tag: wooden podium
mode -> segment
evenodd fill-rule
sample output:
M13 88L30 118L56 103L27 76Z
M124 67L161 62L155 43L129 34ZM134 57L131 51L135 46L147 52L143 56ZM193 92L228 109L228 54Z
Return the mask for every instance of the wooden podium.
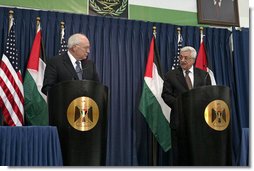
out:
M60 139L61 147L63 158L63 164L67 166L101 166L105 165L106 155L107 129L107 88L98 82L85 80L80 81L78 80L72 80L59 83L50 89L48 95L49 120L49 124L57 127Z
M182 94L177 99L177 115L179 123L179 126L177 130L178 146L178 157L179 165L190 166L232 166L231 143L231 119L229 107L230 107L230 91L228 87L220 86L204 86L202 87L196 88Z

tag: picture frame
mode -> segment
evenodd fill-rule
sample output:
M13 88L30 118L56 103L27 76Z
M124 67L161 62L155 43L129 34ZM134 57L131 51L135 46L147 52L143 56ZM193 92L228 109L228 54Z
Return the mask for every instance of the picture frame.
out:
M238 1L239 0L197 0L198 18L198 23L201 24L217 25L222 26L240 26L239 21Z

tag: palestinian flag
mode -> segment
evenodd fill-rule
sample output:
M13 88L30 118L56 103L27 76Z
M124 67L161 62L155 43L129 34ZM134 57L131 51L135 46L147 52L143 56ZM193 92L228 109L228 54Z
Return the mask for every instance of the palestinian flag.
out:
M216 82L213 71L209 69L207 60L207 56L204 43L203 39L203 35L201 35L202 39L198 53L198 54L196 58L195 67L205 71L208 72L209 76L210 76L211 82L212 85L216 85Z
M169 125L171 108L165 103L161 96L164 82L162 78L162 73L160 65L158 51L155 42L155 37L153 37L150 45L150 49L147 62L142 93L140 102L139 109L144 116L150 128L158 142L164 151L168 151L171 147L171 131Z
M24 84L25 104L25 113L26 125L48 125L48 118L47 97L41 92L42 84L43 86L44 73L46 65L43 60L45 58L43 45L42 42L42 35L40 27L37 28L39 28L33 43L32 48L27 66L27 69L24 80Z

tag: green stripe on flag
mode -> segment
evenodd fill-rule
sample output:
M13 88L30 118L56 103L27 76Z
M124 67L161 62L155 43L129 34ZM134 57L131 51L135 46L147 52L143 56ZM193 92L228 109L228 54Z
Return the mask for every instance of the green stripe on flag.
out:
M26 75L24 80L24 84L25 104L25 117L26 125L39 125L43 126L44 125L48 125L48 111L47 104L39 92L37 88L37 86L29 71L27 69Z
M168 151L171 147L171 132L170 128L169 123L164 116L160 105L155 97L147 85L146 82L144 82L142 94L139 106L139 109L146 119L147 122L158 142L160 144L164 151Z

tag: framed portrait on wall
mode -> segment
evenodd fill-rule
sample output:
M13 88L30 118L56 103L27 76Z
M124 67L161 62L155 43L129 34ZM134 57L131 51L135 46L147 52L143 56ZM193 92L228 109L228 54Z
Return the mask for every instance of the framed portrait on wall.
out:
M238 4L238 0L197 0L198 18L198 23L201 24L219 25L222 26L239 26L239 19Z

